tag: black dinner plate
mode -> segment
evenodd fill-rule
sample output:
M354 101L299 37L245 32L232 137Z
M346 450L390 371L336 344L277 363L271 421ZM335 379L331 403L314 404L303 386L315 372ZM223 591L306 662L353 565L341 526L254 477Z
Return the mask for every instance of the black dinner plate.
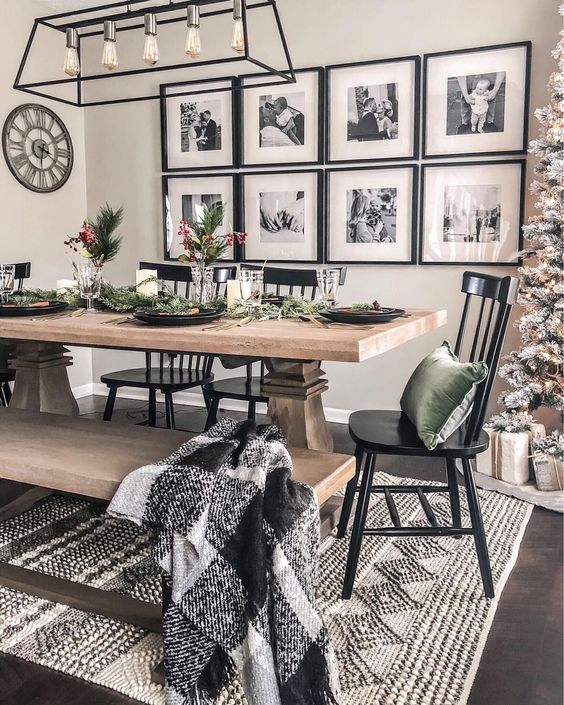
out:
M27 305L12 305L0 304L0 316L8 317L39 316L57 313L61 312L67 308L68 304L64 302L56 301L49 301L49 305L40 307Z
M383 308L378 311L370 310L358 310L349 308L333 309L326 309L319 311L319 315L334 322L340 323L363 324L374 324L388 322L406 314L405 310L397 308Z
M192 315L178 314L168 314L152 309L148 309L133 314L136 319L148 324L164 326L175 326L196 325L213 321L220 318L224 313L213 309L200 309L200 313Z

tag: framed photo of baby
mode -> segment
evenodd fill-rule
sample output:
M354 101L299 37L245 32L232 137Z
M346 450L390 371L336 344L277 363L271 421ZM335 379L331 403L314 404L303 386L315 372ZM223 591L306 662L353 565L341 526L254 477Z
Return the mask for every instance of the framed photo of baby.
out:
M328 126L327 159L328 163L413 159L417 157L418 147L418 133L419 73L419 57L404 57L397 59L334 65L327 67L327 122Z
M281 82L277 85L251 87L255 83L261 83L261 76L243 76L241 80L246 89L241 92L241 166L272 166L317 164L321 162L323 154L323 97L324 85L322 68L296 70L296 83Z
M165 84L161 85L161 123L163 171L189 171L197 169L219 169L235 166L235 156L233 132L237 117L233 102L233 93L234 79L214 79L208 81Z
M332 263L355 264L410 264L416 261L418 166L396 166L364 167L353 169L329 169L326 173L326 178L328 237L326 247L327 261Z
M526 151L531 42L520 43L424 55L424 102L423 157L431 157L484 155L489 156L509 153L520 154Z

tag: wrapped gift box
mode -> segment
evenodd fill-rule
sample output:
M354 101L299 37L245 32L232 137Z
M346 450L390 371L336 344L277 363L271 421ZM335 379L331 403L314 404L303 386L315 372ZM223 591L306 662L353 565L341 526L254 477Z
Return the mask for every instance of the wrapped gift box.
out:
M545 453L535 453L532 458L533 462L535 479L537 486L540 491L557 491L564 489L564 461L553 455Z
M477 468L478 472L514 485L522 485L528 482L532 474L531 443L533 438L546 435L544 426L540 424L532 424L530 431L526 432L515 433L496 431L488 428L484 429L490 438L490 448L477 456Z

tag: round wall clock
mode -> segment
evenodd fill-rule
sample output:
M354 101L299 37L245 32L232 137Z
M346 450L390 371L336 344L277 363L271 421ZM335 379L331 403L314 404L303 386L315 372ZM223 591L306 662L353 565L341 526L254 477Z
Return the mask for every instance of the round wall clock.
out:
M70 134L61 119L50 108L37 104L25 104L16 108L10 113L5 122L2 135L2 144L4 156L10 170L16 179L27 188L37 193L52 192L62 187L69 177L72 170L74 154Z

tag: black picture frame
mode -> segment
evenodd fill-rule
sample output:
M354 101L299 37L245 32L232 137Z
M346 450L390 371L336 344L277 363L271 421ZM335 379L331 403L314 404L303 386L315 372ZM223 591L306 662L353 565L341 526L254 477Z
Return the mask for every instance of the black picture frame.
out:
M159 88L160 100L161 149L162 171L166 173L184 173L200 171L215 171L239 168L239 151L236 138L239 133L239 103L241 98L240 91L234 89L238 80L233 77L219 77L197 81L184 81L161 84ZM169 158L167 118L167 99L183 95L183 93L175 93L167 96L167 89L184 87L188 90L200 85L207 85L228 82L232 88L220 88L211 90L206 94L211 96L215 93L230 93L231 101L231 118L232 122L231 137L231 163L219 165L184 167L169 167ZM195 93L187 93L187 98Z
M252 171L239 174L239 202L240 230L246 230L245 206L245 179L249 176L267 176L275 174L316 174L317 198L317 214L316 255L315 259L286 259L282 258L276 259L269 258L268 263L282 263L287 264L296 263L307 264L305 263L319 264L323 263L324 251L325 216L325 204L324 171L320 169L287 169L289 170ZM238 249L239 262L246 263L263 263L265 258L246 258L246 245L240 245Z
M423 61L422 122L422 159L449 159L455 157L476 157L480 158L504 155L519 155L527 153L530 101L530 90L532 41L516 42L484 46L466 49L460 49L424 54ZM502 49L509 49L523 47L526 53L525 58L525 70L523 132L522 144L519 149L510 150L476 151L469 152L427 153L427 147L428 140L427 135L428 86L429 80L429 62L434 58L442 56L458 55L476 53Z
M163 260L166 262L176 262L177 259L168 255L167 248L166 205L166 198L169 193L169 182L175 179L190 178L215 178L228 177L232 179L233 199L233 221L232 225L235 231L241 230L240 203L241 198L240 187L240 175L235 172L220 173L212 172L210 173L165 174L161 176L162 190L162 236ZM222 258L219 262L236 263L240 261L241 246L235 241L233 248L233 258ZM178 224L174 224L175 228Z
M419 218L420 230L417 265L430 266L467 266L471 265L479 267L489 266L502 267L519 267L522 263L522 257L518 256L514 262L492 261L447 261L433 262L424 260L423 255L425 240L425 176L431 168L439 168L481 166L492 166L508 164L520 165L519 208L519 223L517 243L517 251L521 252L523 248L523 236L522 229L524 222L526 183L526 159L522 159L516 159L480 161L470 161L464 162L458 161L425 163L421 165Z
M420 113L421 97L421 55L409 55L407 56L348 63L331 64L325 67L325 132L326 136L325 145L325 163L329 165L348 164L380 163L413 161L419 159L420 149L420 127L421 117ZM411 155L399 156L335 159L331 159L331 71L349 68L359 68L365 66L388 64L412 61L414 65L414 83L413 104L414 108L413 123L413 149Z
M420 170L418 164L401 164L377 165L371 166L347 167L330 168L325 171L325 224L326 234L324 240L324 262L331 264L355 265L364 266L387 265L413 265L418 263L418 235L419 197ZM367 261L332 259L330 255L330 192L331 174L343 172L384 171L401 169L412 171L411 218L410 258L406 260L373 260Z
M297 162L289 161L270 162L266 163L245 162L245 146L244 91L238 91L239 115L239 151L237 159L238 165L242 168L260 168L302 167L320 165L324 163L325 125L325 67L315 67L295 69L294 74L299 75L304 73L317 72L318 76L318 104L317 139L317 159L309 161L301 161ZM238 82L242 85L246 78L256 78L256 74L245 74L238 77Z

